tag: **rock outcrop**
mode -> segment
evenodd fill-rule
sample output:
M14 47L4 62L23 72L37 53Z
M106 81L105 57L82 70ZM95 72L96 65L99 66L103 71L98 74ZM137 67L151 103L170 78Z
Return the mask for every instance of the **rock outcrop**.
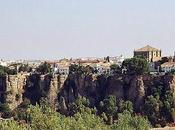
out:
M106 97L110 95L114 95L115 96L117 100L123 99L132 101L135 107L135 108L139 110L144 101L145 92L145 88L144 83L142 76L137 76L121 77L113 76L105 77L101 76L99 77L93 78L94 76L89 76L80 75L82 76L71 75L66 81L63 87L63 89L61 93L60 94L62 98L63 96L67 104L68 103L73 102L77 97L79 95L83 96L89 99L91 104L94 105L95 105L99 102L98 101L102 100Z
M18 105L22 103L23 99L22 98L23 96L22 95L24 91L24 87L26 83L26 79L27 75L23 74L19 74L15 75L9 75L0 77L0 85L1 101L3 103L8 103L11 109L13 109L18 106Z
M62 109L63 107L65 112L67 108L67 104L74 101L80 95L85 97L89 99L90 103L94 106L98 104L102 100L106 97L110 95L114 95L118 101L120 99L128 100L132 101L136 110L139 111L144 102L145 97L149 95L152 86L162 86L166 89L172 91L175 98L175 75L153 76L148 75L132 76L126 76L128 75L120 76L116 76L94 75L75 75L73 74L68 76L58 75L54 75L24 74L19 74L15 75L1 76L0 79L0 103L8 103L11 109L13 109L23 102L25 98L29 99L33 105L39 102L42 97L47 98L51 105L57 106L59 101Z
M67 77L61 77L58 75L50 76L52 75L47 75L31 74L33 75L25 74L16 74L18 75L13 75L1 76L0 79L0 102L3 103L7 103L11 109L14 109L15 108L23 102L25 98L29 99L33 105L34 104L39 103L39 102L42 97L47 98L51 105L56 106L58 102L57 98L58 94L61 89L66 78Z

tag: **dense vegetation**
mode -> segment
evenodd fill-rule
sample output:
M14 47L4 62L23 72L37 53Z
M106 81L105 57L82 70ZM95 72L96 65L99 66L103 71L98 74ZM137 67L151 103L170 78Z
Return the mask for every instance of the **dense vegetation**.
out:
M84 98L79 98L75 103L78 107L76 112L71 116L66 117L66 116L60 114L50 107L47 102L44 102L39 105L33 106L31 105L23 106L20 108L18 108L18 113L16 113L16 117L13 118L15 119L4 120L0 120L0 126L1 130L26 130L24 129L33 130L85 130L119 130L123 129L132 130L149 130L150 126L148 122L145 118L140 116L136 116L132 114L128 111L127 110L122 113L115 113L119 116L117 118L118 120L119 121L111 125L107 125L104 120L105 117L101 115L97 115L97 110L94 108L90 108L83 105L87 100ZM113 105L113 101L108 105L112 105L112 106L104 112L109 116L114 114ZM107 102L109 101L105 101L103 102ZM111 100L110 97L109 100Z
M7 74L9 75L13 75L17 74L17 71L16 66L13 66L13 68L1 66L0 64L0 76L3 76Z
M52 73L52 69L50 64L46 62L43 63L39 66L36 68L36 72L40 73L41 74L45 74Z

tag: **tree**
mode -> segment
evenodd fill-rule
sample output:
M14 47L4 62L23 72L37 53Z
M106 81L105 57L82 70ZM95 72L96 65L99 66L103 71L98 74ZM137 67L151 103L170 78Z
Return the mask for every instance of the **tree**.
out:
M90 104L89 100L84 97L78 97L75 102L74 102L70 104L69 105L69 109L70 115L73 115L84 110L85 108L90 106Z
M69 69L69 73L72 74L83 75L81 74L88 75L95 73L95 69L92 67L88 65L86 66L84 66L73 64L71 65L70 65Z
M8 104L6 103L2 104L1 102L0 105L0 112L4 112L3 113L11 111L11 109L10 109Z
M0 76L2 76L6 74L6 68L0 65Z
M129 101L120 100L118 106L118 112L120 113L124 113L126 111L132 114L133 112L133 103Z
M47 74L52 72L51 65L49 63L45 62L41 64L36 70L38 72L42 74Z
M117 106L116 97L111 95L109 96L101 102L100 103L100 107L103 111L104 112L109 116L114 116L116 114L117 110Z
M3 76L7 74L10 75L16 75L17 74L17 70L15 65L13 69L12 68L10 69L9 67L5 67L0 65L0 76Z
M73 64L69 66L69 73L72 74L83 74L83 68L82 70L83 67L79 65L75 64Z
M93 74L95 72L94 68L89 65L88 65L84 67L83 68L84 74L86 75Z
M119 65L115 64L112 64L110 67L111 70L113 74L120 74L121 73L121 69Z
M127 70L127 74L131 75L135 74L139 75L142 74L147 73L149 72L149 68L148 63L145 59L141 58L138 58L134 57L134 58L127 59L123 61L122 66L122 68L126 68Z
M108 124L112 124L114 120L114 119L117 115L117 104L116 97L111 95L107 97L107 98L100 102L99 107L100 107L100 111L103 113L103 112L106 113L106 114L108 118Z
M0 120L0 129L3 130L27 130L27 127L23 125L20 124L14 120Z
M161 101L162 99L163 105L161 112L162 116L164 116L168 122L174 122L175 120L175 103L173 93L172 91L167 90L164 95L163 94Z
M161 60L157 61L161 64L160 65L164 63L169 62L169 58L167 57L162 57Z
M18 72L31 72L32 70L32 68L27 64L21 64L18 70Z
M124 113L120 113L119 115L118 122L111 126L111 130L150 130L151 127L149 121L145 118L141 116L132 116L130 113L126 112Z
M1 104L0 102L0 112L2 112L2 117L5 118L9 118L13 116L12 113L12 112L8 104L6 103Z
M152 96L148 96L145 101L145 103L143 108L144 114L148 117L149 121L153 124L152 125L156 126L158 124L164 123L164 120L161 116L160 111L162 107L163 104L162 103L160 100L151 95Z

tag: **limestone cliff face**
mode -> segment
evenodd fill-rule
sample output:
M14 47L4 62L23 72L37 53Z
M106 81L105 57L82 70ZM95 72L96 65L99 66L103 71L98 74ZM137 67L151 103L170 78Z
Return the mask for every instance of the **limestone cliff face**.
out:
M168 89L172 91L175 98L175 75L166 75L168 76L164 76L164 81L165 85L167 88Z
M22 103L23 99L22 100L22 95L24 91L24 87L26 83L26 79L27 75L19 74L17 75L10 75L3 77L0 78L1 86L0 85L1 89L1 97L4 99L0 101L3 102L5 102L9 104L10 108L12 108L12 109L16 107L21 103Z
M63 87L63 82L65 81L64 77L62 77L58 75L43 75L33 74L28 77L27 82L25 88L24 97L28 98L32 103L33 104L39 103L39 102L42 97L47 98L48 102L54 106L56 106L58 101L57 98L58 94L61 89L62 85Z
M72 75L66 76L54 75L24 74L19 74L15 75L1 76L0 79L0 103L8 103L12 109L17 107L21 103L23 102L24 98L28 99L34 104L38 102L42 97L47 98L52 105L57 106L57 102L61 102L62 106L59 106L66 110L68 106L66 106L69 102L73 102L79 95L84 96L90 100L91 105L97 105L99 101L103 100L106 96L111 95L116 96L116 99L120 99L129 100L133 102L135 109L139 111L140 107L143 105L145 96L149 95L149 91L152 86L161 85L166 89L171 91L175 94L175 75L155 76L146 75L138 76L110 76L108 77L103 75L99 76L95 75Z
M124 99L126 94L123 77L117 77L113 76L107 77L103 76L89 75L88 76L82 75L79 76L75 75L70 75L64 83L62 91L59 93L60 97L60 101L64 98L66 103L69 103L75 101L76 98L80 95L85 97L89 99L91 104L93 105L97 105L98 101L103 100L106 96L111 95L117 96L115 97L118 99ZM135 86L133 87L131 86L127 92L132 91L132 92L139 88L142 89L142 87L138 86L141 84L135 84L132 82L131 84ZM142 95L142 94L138 92L139 93L133 93L136 95L133 95L132 96L130 92L128 97L131 99L133 98L135 99ZM141 91L141 90L137 90L139 91ZM137 79L132 79L135 80Z
M143 77L141 76L133 76L131 77L127 77L127 81L125 81L125 93L126 93L125 95L126 99L132 101L134 105L135 109L139 111L140 109L140 105L141 107L144 102L145 90L145 85L143 79Z
M65 77L57 75L52 76L50 75L45 75L31 74L33 75L25 74L16 74L18 75L13 75L1 76L0 79L0 102L3 103L8 103L11 109L13 109L15 108L22 103L25 98L29 99L33 104L38 103L39 101L42 97L47 98L50 103L55 106L56 106L58 101L57 98L59 92L64 83L67 77Z
M107 85L106 83L107 89L106 95L112 95L116 96L117 99L123 99L124 97L125 92L124 91L124 83L122 77L109 77L107 80Z
M60 94L60 96L65 98L66 102L73 102L79 95L87 97L91 102L91 103L95 104L95 103L98 99L99 98L99 94L97 90L99 88L99 84L98 84L97 80L93 80L96 78L91 76L87 76L81 75L80 76L74 75L70 75L66 80L63 86L63 88Z
M62 99L63 98L64 98L66 103L73 102L78 96L79 95L87 97L90 101L92 105L97 105L95 104L99 102L97 101L103 100L106 96L110 95L114 95L118 101L120 99L128 100L132 101L134 105L135 109L139 111L140 107L144 103L145 89L144 81L142 76L130 76L120 77L114 76L106 77L102 76L94 78L92 78L96 76L86 76L82 75L80 76L72 75L68 77L68 78L65 82L62 92L60 94Z

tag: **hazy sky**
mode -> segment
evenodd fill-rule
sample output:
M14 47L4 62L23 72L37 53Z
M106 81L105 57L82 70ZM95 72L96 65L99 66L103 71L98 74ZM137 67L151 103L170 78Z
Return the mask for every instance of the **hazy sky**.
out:
M122 54L125 56L132 56L134 48L139 48L148 44L162 49L164 55L173 55L175 48L175 0L0 0L0 58L11 59L19 59L23 58L28 59L59 59L65 57L89 57L94 56L101 57L109 55L114 56Z

